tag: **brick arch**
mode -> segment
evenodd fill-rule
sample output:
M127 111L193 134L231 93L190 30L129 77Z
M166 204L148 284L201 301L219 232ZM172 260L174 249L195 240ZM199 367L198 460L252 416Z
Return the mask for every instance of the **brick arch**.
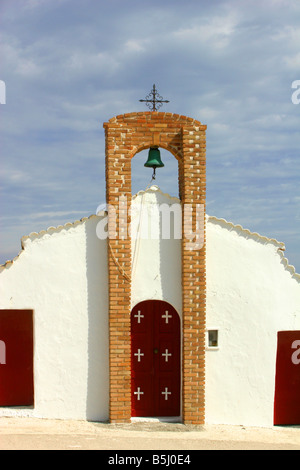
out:
M159 147L169 152L174 156L177 161L180 161L182 158L182 153L180 150L176 149L173 148L165 144L160 144ZM130 156L131 159L135 157L136 155L144 150L146 150L153 146L153 142L149 142L144 144L137 148L134 148L132 153Z
M129 158L133 158L135 154L154 145L156 145L172 153L178 161L183 157L182 142L182 129L193 127L196 131L205 131L206 127L196 120L185 116L171 113L159 112L131 112L111 118L108 122L104 124L105 129L111 126L114 128L118 127L121 133L127 132L129 127L132 131L130 138L132 147ZM126 135L122 137L127 141ZM132 132L134 136L132 139Z
M146 121L155 121L159 120L168 121L174 123L178 123L191 125L198 126L202 126L202 123L196 119L182 115L166 112L160 112L143 111L139 112L134 112L118 115L110 119L107 123L123 123L136 120L141 120L138 122L142 123ZM206 125L203 126L206 130Z
M179 161L179 192L183 207L186 203L194 210L199 205L205 206L206 185L205 162L206 145L205 126L195 119L172 113L147 111L122 114L112 118L104 124L106 153L106 202L116 208L117 225L123 216L118 202L121 195L127 197L127 208L130 214L131 198L131 160L135 154L154 145L170 151ZM182 237L182 327L183 349L182 361L183 407L183 421L187 424L204 424L205 400L204 396L205 382L205 305L206 297L205 236L204 232L204 243L202 247L191 252L187 238ZM109 239L108 246L109 292L109 315L110 373L110 422L129 422L131 408L130 343L131 279L131 239L118 237Z

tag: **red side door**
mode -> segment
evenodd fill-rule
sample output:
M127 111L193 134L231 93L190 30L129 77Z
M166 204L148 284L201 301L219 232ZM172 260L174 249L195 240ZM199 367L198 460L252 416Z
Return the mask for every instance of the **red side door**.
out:
M26 406L33 405L34 401L33 368L33 310L0 310L0 406Z
M169 416L180 416L180 319L175 309L167 302L155 300L140 302L131 312L131 336L132 394L132 416L138 417Z
M278 333L277 357L276 366L275 391L274 414L274 425L287 425L300 424L300 331L282 331Z

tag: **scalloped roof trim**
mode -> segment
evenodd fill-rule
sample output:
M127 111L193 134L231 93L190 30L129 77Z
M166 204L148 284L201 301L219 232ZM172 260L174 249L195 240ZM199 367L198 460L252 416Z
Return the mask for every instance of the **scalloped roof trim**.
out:
M232 229L237 230L235 231L241 232L245 235L252 238L256 238L266 243L270 243L276 245L279 249L284 251L285 249L285 244L282 242L280 242L274 238L270 238L266 236L264 236L256 232L253 232L239 224L234 224L230 222L225 219L207 215L208 220L211 222L216 222L223 225L226 225Z
M229 222L225 219L207 215L207 220L210 222L215 222L223 226L227 225L227 229L234 230L241 233L249 238L251 238L257 241L263 242L265 244L274 244L277 248L277 253L281 258L281 262L284 266L286 270L290 272L291 276L300 281L300 274L296 272L295 267L289 263L288 259L284 255L285 248L285 244L273 238L271 238L258 234L260 233L250 231L249 229L246 229L239 224L234 224L231 222Z
M276 246L278 255L281 257L281 261L284 266L286 270L288 270L293 277L300 281L300 274L297 273L295 267L292 265L290 265L288 260L283 253L286 249L284 243L279 241L274 238L270 238L262 235L256 232L253 232L239 224L234 224L230 222L223 218L220 218L206 214L206 222L215 222L221 225L225 226L230 230L235 230L248 238L253 238L254 240L262 242L266 244L272 244ZM141 190L133 196L134 200L137 196L141 196L147 192L159 192L163 196L172 201L176 202L180 202L179 198L171 196L167 193L164 193L158 186L154 185L145 190Z
M224 225L231 230L235 230L240 233L247 236L265 243L265 244L270 243L278 247L277 253L281 258L281 262L294 278L300 281L300 274L296 272L295 266L289 264L288 260L283 253L285 250L285 244L273 238L263 236L256 232L252 232L248 229L243 228L240 224L234 224L223 218L220 218L206 214L206 222L215 222ZM79 220L54 227L50 227L37 233L38 232L33 232L28 235L23 236L21 239L21 244L22 248L16 257L11 260L6 261L5 263L0 265L0 271L11 266L20 256L25 248L24 241L29 238L36 238L52 232L58 232L64 229L84 223L90 219L105 215L107 211L100 211L97 215L93 214L88 217L84 217ZM180 202L179 198L175 197L163 192L157 185L153 185L143 190L141 190L131 197L133 200L147 192L158 192L163 196L173 202Z
M21 249L19 253L11 260L7 260L4 264L0 264L0 272L7 268L11 267L13 263L17 261L25 249L25 244L26 240L31 238L34 239L41 237L47 234L50 234L54 232L58 233L63 230L85 223L88 220L104 215L104 211L100 211L97 215L95 214L82 218L73 222L69 222L65 224L56 226L57 227L51 226L46 229L47 230L42 230L38 232L32 232L28 235L21 236Z

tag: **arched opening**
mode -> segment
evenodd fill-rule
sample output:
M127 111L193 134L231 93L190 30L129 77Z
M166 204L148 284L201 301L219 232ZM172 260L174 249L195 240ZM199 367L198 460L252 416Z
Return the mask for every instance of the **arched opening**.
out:
M160 147L161 158L165 166L156 170L156 179L151 182L153 169L144 167L145 162L147 161L149 149L142 150L135 154L131 161L131 173L132 195L136 194L140 191L145 189L150 183L159 186L162 191L174 197L179 197L178 178L178 162L172 153Z

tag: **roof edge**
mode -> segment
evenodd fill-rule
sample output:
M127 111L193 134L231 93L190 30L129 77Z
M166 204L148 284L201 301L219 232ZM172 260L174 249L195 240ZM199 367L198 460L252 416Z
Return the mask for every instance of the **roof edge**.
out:
M273 244L277 249L277 254L281 257L281 262L286 270L290 272L291 276L300 282L300 274L296 272L296 268L293 265L289 264L289 261L287 257L285 257L284 252L286 248L284 243L277 240L276 239L261 235L256 232L252 232L248 229L243 228L241 225L229 222L225 219L207 215L207 220L211 222L216 222L221 224L226 225L230 228L241 232L249 237L258 239L266 244Z
M230 230L235 230L249 237L258 239L266 244L270 243L277 247L277 252L281 258L281 260L284 265L285 269L287 269L294 278L300 281L300 274L296 272L295 266L289 264L288 259L284 256L285 246L284 242L280 242L274 238L270 238L244 228L239 224L234 224L223 218L220 218L206 214L206 222L215 222L227 226ZM93 214L75 221L66 223L66 224L55 227L52 226L45 230L42 230L38 232L32 232L28 235L22 236L21 241L21 246L22 248L16 257L11 260L7 260L4 264L0 264L0 272L7 268L11 267L21 255L25 248L25 241L30 238L34 239L49 233L58 232L64 229L81 224L91 219L103 216L107 214L104 210L97 214ZM135 199L139 196L141 196L147 192L158 192L163 196L176 203L181 203L180 199L162 191L157 185L153 185L143 190L141 190L131 197Z
M239 224L235 224L225 219L207 215L209 221L214 222L223 223L221 224L226 225L232 229L234 229L238 231L240 231L246 235L251 236L255 238L259 238L261 241L265 241L267 243L271 243L275 245L281 250L285 251L285 246L284 242L279 241L274 238L270 238L266 236L262 235L257 232L253 232L250 230L245 228L241 225Z
M73 222L68 222L65 224L56 226L56 227L52 226L38 232L32 232L29 234L21 237L21 249L17 255L11 260L7 260L4 264L0 264L0 272L7 268L11 267L13 263L17 261L25 249L25 244L26 240L30 238L35 239L44 235L56 232L57 233L63 230L73 226L79 225L95 217L99 217L103 213L99 213L98 215L94 214L80 219Z

